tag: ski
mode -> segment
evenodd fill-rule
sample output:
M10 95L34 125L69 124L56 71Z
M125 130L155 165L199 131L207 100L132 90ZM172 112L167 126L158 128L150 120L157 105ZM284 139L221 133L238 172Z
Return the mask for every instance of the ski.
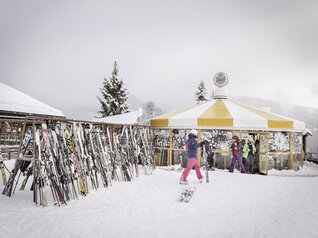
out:
M99 163L101 173L103 181L104 187L109 187L107 186L112 185L112 168L111 161L108 149L106 143L106 138L102 139L101 134L102 132L99 130L98 129L95 133L95 139L97 139L97 147L99 152L99 156L97 160ZM96 151L94 150L94 146L92 146L93 150L93 153L96 154ZM93 139L91 136L91 142L93 145ZM104 140L104 145L103 143Z
M196 192L197 188L198 187L192 186L185 186L187 187L182 187L182 189L180 197L179 201L180 200L181 202L185 202L189 203L192 198L194 193Z
M131 148L132 153L133 163L135 167L136 178L137 177L139 177L138 163L139 161L140 149L136 140L135 135L135 129L134 131L130 125L129 130L130 130L131 142L132 150Z
M204 143L203 145L203 163L205 172L206 182L207 183L209 183L209 176L208 169L209 167L207 159L206 147Z
M78 157L79 152L78 143L76 145L76 135L74 132L74 141L73 142L69 131L66 127L63 132L64 133L63 135L65 138L66 145L69 149L69 153L70 159L74 165L74 179L77 180L77 186L80 194L84 196L88 195L87 179L86 174L84 169L84 165L79 156Z
M23 181L22 182L21 186L19 190L22 191L24 190L28 180L31 175L32 175L33 171L33 166L29 167L24 173L25 173L25 177Z
M6 175L5 168L3 161L1 159L0 163L0 167L2 176L3 185L5 186L7 183L7 179Z
M23 139L20 151L19 157L15 162L14 168L11 172L8 180L6 184L2 193L3 194L8 196L11 197L14 192L14 191L19 179L15 180L16 176L17 175L20 168L25 166L26 161L22 160L26 153L28 149L33 136L33 127L31 126L29 126ZM21 170L18 177L19 178L20 176ZM16 182L16 185L13 184Z
M37 162L38 168L38 175L39 181L38 179L37 189L39 189L40 205L43 205L41 206L45 207L47 206L47 202L46 189L45 190L46 185L45 171L43 158L42 157L42 152L40 136L40 131L38 128L35 133L35 140L37 148L38 156L38 164Z

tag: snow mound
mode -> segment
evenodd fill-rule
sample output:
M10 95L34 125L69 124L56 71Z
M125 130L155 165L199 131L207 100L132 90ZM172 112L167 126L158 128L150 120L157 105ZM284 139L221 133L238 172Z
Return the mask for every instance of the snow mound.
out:
M312 162L305 161L303 168L301 168L297 171L291 170L283 170L279 171L274 169L269 170L268 173L269 176L282 176L282 177L287 176L291 176L310 177L318 177L318 165Z

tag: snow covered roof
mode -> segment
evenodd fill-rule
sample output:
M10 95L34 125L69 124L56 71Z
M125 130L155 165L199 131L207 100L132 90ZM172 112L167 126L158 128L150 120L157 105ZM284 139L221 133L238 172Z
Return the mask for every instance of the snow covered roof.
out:
M311 130L307 128L303 130L303 135L307 135L312 136L313 135Z
M11 87L7 85L0 82L0 111L4 111L8 112L19 113L33 114L44 115L64 117L66 116L61 111L50 106L42 102Z
M216 99L208 102L186 108L159 116L151 119L151 125L154 127L183 128L229 129L248 130L282 130L293 131L291 130L302 131L306 128L304 122L289 118L254 107L243 104L226 99Z
M107 123L111 124L130 125L139 124L140 117L141 115L141 111L139 110L135 111L134 111L122 114L106 117L95 119L97 118L92 119L92 121L99 122Z

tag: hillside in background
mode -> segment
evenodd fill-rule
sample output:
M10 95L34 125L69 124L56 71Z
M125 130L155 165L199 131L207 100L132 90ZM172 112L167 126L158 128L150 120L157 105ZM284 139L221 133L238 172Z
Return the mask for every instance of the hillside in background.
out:
M304 121L306 123L306 127L313 133L313 136L309 136L308 139L307 150L310 152L317 152L318 150L318 109L310 108L302 106L297 105L285 104L270 100L244 96L245 97L233 97L233 100L236 100L242 103L261 108L265 108L270 110L272 112L288 117L298 120Z

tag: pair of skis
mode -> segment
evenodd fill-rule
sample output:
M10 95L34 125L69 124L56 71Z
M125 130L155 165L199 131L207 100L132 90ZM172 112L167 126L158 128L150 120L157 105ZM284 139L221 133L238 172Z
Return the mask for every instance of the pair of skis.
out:
M197 188L198 187L192 186L183 186L182 189L180 199L181 202L185 202L189 203L192 198L194 193L196 192Z

